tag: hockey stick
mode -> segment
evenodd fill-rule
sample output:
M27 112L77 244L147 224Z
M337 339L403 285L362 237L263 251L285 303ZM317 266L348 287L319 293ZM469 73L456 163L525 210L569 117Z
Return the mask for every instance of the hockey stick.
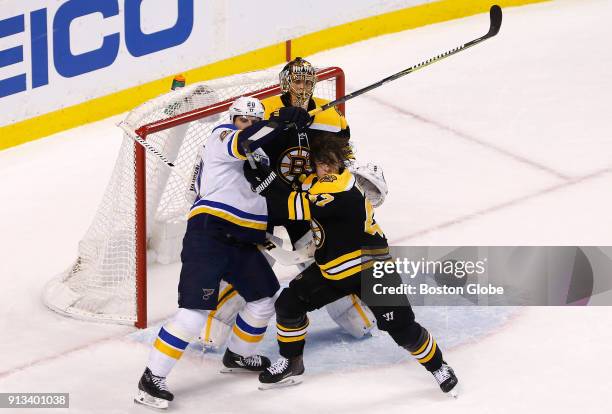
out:
M370 85L328 103L319 108L309 111L309 115L313 116L318 113L343 103L394 80L423 68L476 45L498 34L502 23L502 9L497 5L493 5L490 9L490 27L488 32L483 36L427 60L390 76Z
M169 167L174 167L175 165L166 158L163 154L132 131L131 128L122 122L117 125L125 131L127 135L147 150L158 158Z
M130 138L139 144L148 151L155 156L174 172L176 174L187 183L193 183L193 178L188 178L179 168L175 168L175 164L171 162L158 150L153 146L136 134L133 131L128 125L121 121L118 125Z

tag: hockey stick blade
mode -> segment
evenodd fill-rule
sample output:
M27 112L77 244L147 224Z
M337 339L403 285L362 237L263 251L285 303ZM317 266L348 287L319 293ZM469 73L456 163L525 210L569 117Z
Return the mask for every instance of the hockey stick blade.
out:
M392 81L411 73L429 66L448 57L456 54L480 43L498 34L500 30L502 22L502 11L501 7L497 5L493 5L490 9L490 26L488 31L485 35L436 56L385 78L377 82L351 93L326 104L319 108L314 109L308 112L311 116L343 103Z
M502 21L502 11L501 7L497 5L493 5L490 10L490 29L487 37L492 37L498 34L501 27Z
M483 36L479 38L465 44L464 47L466 48L470 47L487 39L493 37L499 33L501 27L502 21L502 11L501 7L497 5L493 5L490 9L490 27L488 32Z

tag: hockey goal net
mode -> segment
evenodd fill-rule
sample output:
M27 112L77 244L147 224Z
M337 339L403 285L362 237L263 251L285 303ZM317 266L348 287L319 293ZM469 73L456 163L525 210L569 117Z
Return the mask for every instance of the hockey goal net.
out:
M242 74L194 84L165 94L145 103L131 111L120 125L124 131L124 137L113 172L93 221L79 245L77 258L69 268L49 281L43 291L43 302L53 310L74 318L129 324L144 328L147 324L147 264L158 262L166 264L180 260L181 243L186 227L186 217L195 196L191 182L199 150L215 126L228 121L227 109L238 96L253 96L261 99L281 93L278 83L278 72L267 70ZM341 69L333 67L318 70L315 96L332 100L344 95L344 75ZM135 137L140 137L175 166L171 168L152 152L135 142Z

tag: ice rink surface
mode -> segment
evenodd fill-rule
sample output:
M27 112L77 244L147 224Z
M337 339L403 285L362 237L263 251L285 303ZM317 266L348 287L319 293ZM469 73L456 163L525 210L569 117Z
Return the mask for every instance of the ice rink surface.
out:
M375 214L393 245L612 245L612 136L609 125L612 90L611 2L603 0L555 1L505 10L501 34L481 45L380 88L347 104L347 115L359 159L375 161L384 167L391 194ZM419 308L415 309L418 318L437 338L460 381L460 398L454 401L440 393L432 377L381 332L358 342L339 331L324 312L314 313L305 358L308 377L299 387L260 392L254 376L219 375L220 355L191 347L168 379L176 398L171 412L241 413L384 412L514 413L519 412L610 413L612 314L611 307L467 308ZM155 266L151 271L149 316L155 326L140 332L131 327L81 322L59 316L46 309L40 299L43 284L75 259L77 244L91 222L113 167L123 134L115 125L122 117L118 116L0 152L0 185L3 195L0 211L0 274L4 283L0 292L0 392L70 392L70 412L117 413L151 412L131 402L158 324L174 310L179 265ZM345 71L350 92L485 33L489 18L484 14L377 38L308 57L316 66L340 65ZM268 333L262 349L275 357L274 334Z

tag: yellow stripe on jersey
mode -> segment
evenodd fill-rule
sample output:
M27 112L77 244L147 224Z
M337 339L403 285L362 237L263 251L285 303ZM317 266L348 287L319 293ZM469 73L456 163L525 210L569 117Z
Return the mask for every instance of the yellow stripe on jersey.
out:
M378 256L383 256L379 259L383 259L387 258L389 251L388 247L383 248L358 250L344 254L326 263L318 265L324 277L334 280L338 280L355 274L372 267Z
M231 139L232 139L231 148L232 155L236 158L241 160L245 160L248 158L240 153L238 147L238 141L239 143L238 137L241 131L236 131Z
M280 94L275 96L269 97L261 100L262 105L263 105L265 110L264 115L264 119L267 120L269 119L271 114L277 109L284 107Z
M356 181L354 177L346 167L341 174L330 174L320 179L310 188L309 193L311 194L336 193L343 192L351 189Z
M289 196L287 201L288 211L288 220L311 220L311 214L309 202L307 193L300 193L292 191Z
M389 254L389 250L388 246L383 248L373 249L363 249L362 251L363 255L368 256L385 256Z
M302 208L304 219L305 220L311 220L310 202L307 196L309 194L305 193L301 193L300 196L301 196Z
M336 133L347 128L348 125L345 117L341 114L333 107L315 114L312 124L309 127L310 129L326 131ZM266 98L261 101L265 110L264 115L264 119L269 119L272 114L277 110L285 106L281 99L281 96L275 96ZM315 104L315 108L319 108L331 101L321 98L313 97Z
M223 219L237 225L257 230L266 230L268 224L255 221L248 220L239 218L232 214L223 210L218 209L208 206L199 206L192 209L188 217L191 218L197 215L206 213Z
M297 196L297 192L291 192L288 198L288 216L289 220L296 220L295 200Z
M369 261L368 263L362 264L357 265L346 270L341 272L332 274L325 271L321 269L321 273L325 278L333 280L339 280L356 274L362 271L373 267L373 261Z
M173 347L172 347L161 340L158 337L154 343L154 348L166 355L170 357L175 359L179 359L182 356L183 352Z
M305 191L309 190L312 187L314 179L317 178L317 175L313 173L309 175L301 181L302 186L302 190Z
M358 250L342 255L333 260L318 266L323 270L328 270L333 267L335 267L353 259L360 257L362 254L362 250Z

